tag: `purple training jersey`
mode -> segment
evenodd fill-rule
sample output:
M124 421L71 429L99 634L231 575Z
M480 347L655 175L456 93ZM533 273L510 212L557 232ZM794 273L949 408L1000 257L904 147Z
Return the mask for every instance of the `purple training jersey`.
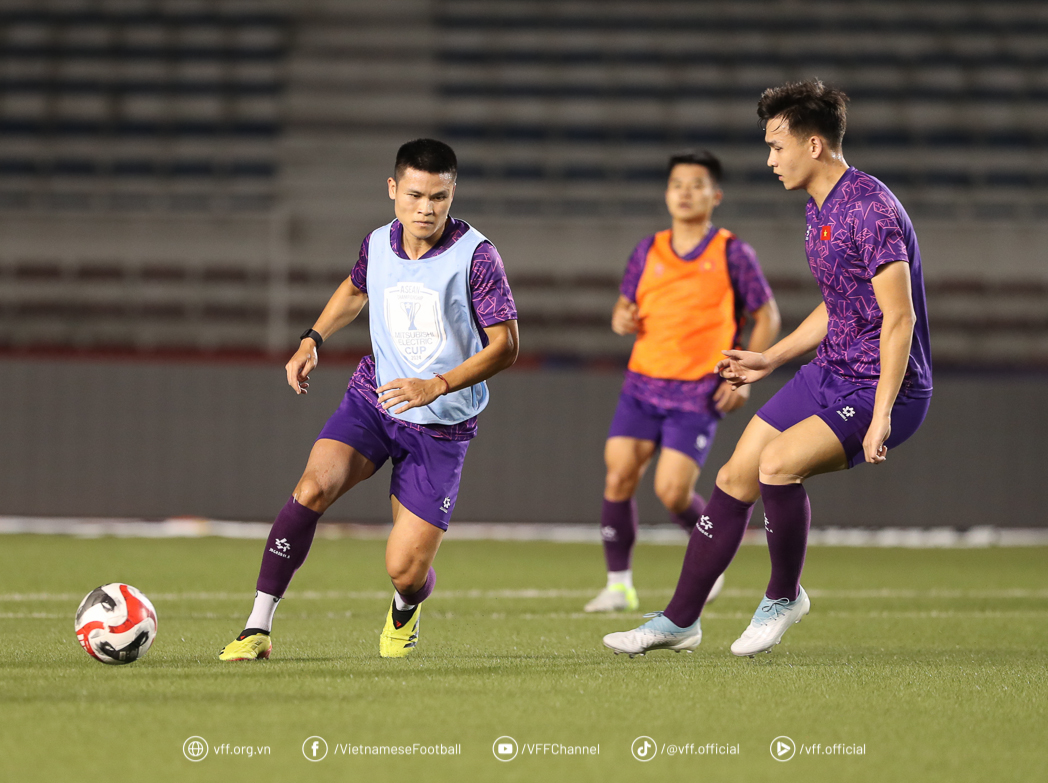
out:
M814 363L858 386L876 387L880 375L880 339L883 316L875 297L872 281L880 266L897 261L908 261L916 320L907 368L899 395L910 397L929 397L932 393L932 368L927 314L920 253L912 224L901 204L885 185L870 175L850 167L834 186L819 209L812 198L807 203L806 251L811 271L820 285L828 316L828 336L819 344Z
M487 346L487 337L482 328L517 319L517 312L501 258L492 242L484 241L474 250L470 279L470 288L474 319L480 327L480 339ZM439 439L459 441L469 440L476 435L476 416L455 425L421 425L394 418L385 412L378 400L374 358L368 354L360 362L349 382L349 387L362 393L387 417L401 426L422 432ZM471 227L465 222L450 217L438 243L420 258L426 259L438 256L462 237ZM358 259L350 274L353 284L362 292L367 293L368 241L366 237L361 246ZM391 248L400 258L409 259L403 247L403 225L394 220L390 234Z
M682 380L654 378L627 370L622 391L633 397L663 409L709 414L719 418L723 415L715 409L712 397L722 380L713 373L697 380ZM741 316L742 312L753 313L772 298L772 291L763 274L755 252L747 243L733 238L728 243L726 251L728 272L735 296L737 314ZM621 295L634 302L650 249L655 239L654 235L645 238L635 248L629 259L620 288ZM693 261L701 256L719 229L712 225L706 235L695 248L681 258L686 261Z

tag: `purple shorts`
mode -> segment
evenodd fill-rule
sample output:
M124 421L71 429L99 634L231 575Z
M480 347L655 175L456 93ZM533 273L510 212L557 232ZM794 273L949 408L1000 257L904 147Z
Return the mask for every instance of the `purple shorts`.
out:
M608 437L625 437L651 441L664 448L668 448L683 453L702 467L709 453L717 428L717 419L708 414L667 409L648 403L624 392L620 396Z
M375 464L376 471L390 458L393 464L390 491L405 508L436 527L446 530L457 499L463 464L469 441L442 440L398 424L380 411L356 389L349 387L340 406L323 427L317 439L330 439L347 444Z
M795 376L757 412L757 416L781 432L812 416L817 416L827 423L842 444L851 467L865 461L863 441L872 420L876 389L871 387L861 387L838 377L825 368L810 363L802 366ZM891 411L891 433L885 444L890 450L903 443L917 431L925 419L930 403L930 398L911 398L898 396Z

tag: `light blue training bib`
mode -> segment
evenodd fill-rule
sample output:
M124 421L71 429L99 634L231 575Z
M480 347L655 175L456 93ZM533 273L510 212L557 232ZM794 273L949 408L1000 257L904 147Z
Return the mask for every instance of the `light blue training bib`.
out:
M431 378L449 371L484 348L479 331L473 317L469 283L474 250L487 239L472 227L457 241L438 255L415 261L401 258L391 249L392 222L369 234L367 285L370 306L369 319L378 387L397 378ZM414 423L450 425L460 423L478 414L489 402L486 382L439 397L430 405L411 409L401 414L388 411L393 417Z

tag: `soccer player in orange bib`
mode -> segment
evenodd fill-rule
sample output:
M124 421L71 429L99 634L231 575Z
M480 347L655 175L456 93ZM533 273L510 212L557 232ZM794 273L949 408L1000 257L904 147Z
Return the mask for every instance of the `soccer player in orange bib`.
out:
M720 161L708 152L686 152L670 157L665 200L673 226L639 242L629 259L612 316L612 329L619 335L637 335L605 449L607 471L601 519L601 530L608 575L606 588L584 607L587 612L634 610L640 605L632 580L631 560L638 522L634 492L657 449L661 448L655 470L655 491L677 524L690 533L706 505L694 489L721 418L744 405L749 395L746 385L736 390L714 372L724 350L735 347L745 318L753 322L747 349L760 352L773 343L780 326L779 311L752 248L727 230L711 225L712 213L723 197L719 184L722 172Z

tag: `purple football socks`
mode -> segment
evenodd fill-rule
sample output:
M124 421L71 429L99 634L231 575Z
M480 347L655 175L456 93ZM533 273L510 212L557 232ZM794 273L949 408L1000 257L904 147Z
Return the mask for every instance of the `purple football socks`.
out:
M689 627L695 623L716 580L726 569L738 551L754 505L737 500L717 487L713 492L690 537L676 591L663 614L678 627Z
M436 580L436 571L431 567L428 572L427 577L422 587L415 591L410 593L398 593L402 601L407 605L412 607L420 603L430 596L434 591Z
M610 501L604 498L601 517L601 533L608 572L617 572L629 570L631 566L631 560L638 524L637 506L634 499L623 501Z
M760 489L765 511L765 528L771 563L771 576L765 596L774 600L784 598L793 601L798 595L801 575L805 560L807 540L811 517L809 499L802 484L771 485L760 483Z
M283 596L294 574L307 558L321 513L312 510L300 504L292 496L276 517L266 543L256 587L258 591L279 597Z
M689 507L680 513L675 513L671 514L671 519L686 532L690 534L694 528L706 506L706 502L704 498L697 493L693 493Z

